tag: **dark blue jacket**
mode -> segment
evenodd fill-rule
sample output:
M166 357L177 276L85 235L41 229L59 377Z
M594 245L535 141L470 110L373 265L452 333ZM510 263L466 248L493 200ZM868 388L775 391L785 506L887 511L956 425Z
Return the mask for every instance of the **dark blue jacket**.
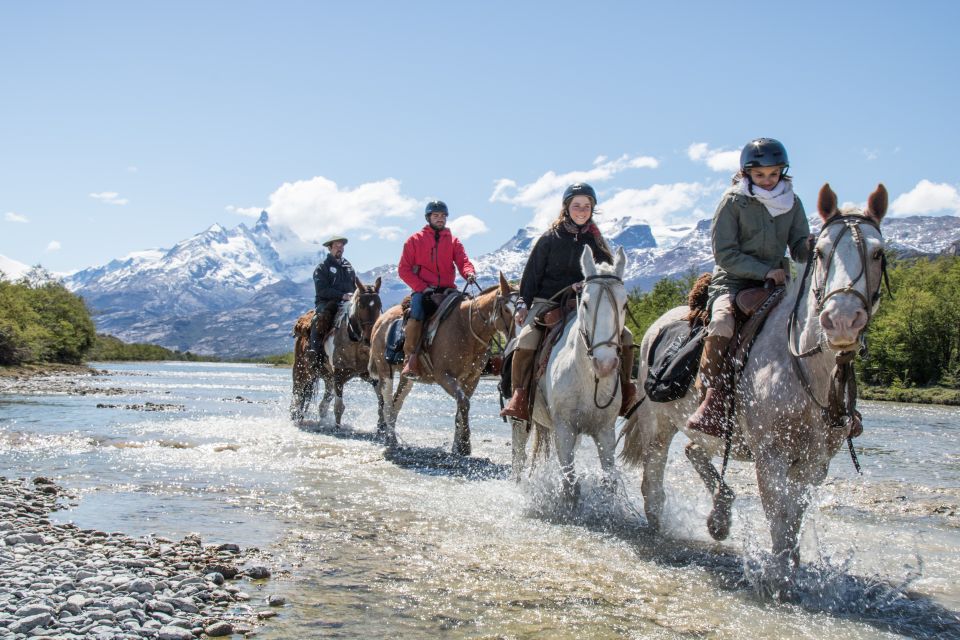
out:
M315 301L315 306L321 306L333 300L341 300L344 294L353 293L356 287L355 282L355 272L351 264L345 258L335 259L332 254L328 254L325 260L317 266L313 274L316 294Z

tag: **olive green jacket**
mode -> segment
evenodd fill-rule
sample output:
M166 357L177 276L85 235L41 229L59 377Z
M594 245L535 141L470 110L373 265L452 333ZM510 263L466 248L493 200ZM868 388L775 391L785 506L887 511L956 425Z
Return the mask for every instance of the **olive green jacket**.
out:
M711 301L721 294L732 294L744 288L762 286L765 275L772 269L783 268L789 273L789 261L784 257L788 247L793 260L799 262L806 261L809 251L807 241L810 230L808 221L800 199L796 196L793 209L774 218L759 200L741 194L728 192L723 197L714 216L711 231L713 252L716 263L710 288Z

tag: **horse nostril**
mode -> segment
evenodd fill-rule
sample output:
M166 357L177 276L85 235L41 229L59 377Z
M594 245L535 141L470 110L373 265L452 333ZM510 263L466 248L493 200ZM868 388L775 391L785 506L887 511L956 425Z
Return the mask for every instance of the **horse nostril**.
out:
M858 309L855 315L854 319L852 323L851 328L858 331L863 328L866 324L867 320L867 316L866 312L861 309Z
M820 323L823 329L829 331L834 330L834 323L830 318L828 312L823 312L820 316Z

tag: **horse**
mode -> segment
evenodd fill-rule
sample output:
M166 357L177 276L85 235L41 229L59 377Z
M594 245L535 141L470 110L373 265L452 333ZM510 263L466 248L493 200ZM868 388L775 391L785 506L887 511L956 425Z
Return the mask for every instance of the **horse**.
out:
M684 452L713 496L713 506L707 522L709 534L718 541L728 536L734 494L710 460L720 453L738 460L754 462L761 502L770 528L774 558L772 578L778 586L788 587L800 561L799 535L812 488L821 484L838 449L846 439L856 463L851 437L860 429L859 416L854 407L856 394L852 361L880 301L881 279L886 279L884 241L879 227L887 209L888 195L882 184L869 196L866 209L837 210L837 197L827 183L819 191L818 209L823 225L810 254L802 279L790 283L780 304L770 312L737 381L729 441L687 429L686 420L699 406L696 392L667 403L644 402L624 425L622 459L629 465L643 467L641 489L648 524L659 529L665 500L663 478L670 442L679 429L691 439ZM646 332L641 344L640 379L646 379L649 350L661 327L687 316L688 307L678 307L661 316Z
M470 399L477 386L485 361L489 344L498 330L511 335L514 326L513 315L515 311L517 294L501 273L499 283L482 291L474 298L463 299L439 325L430 345L425 344L421 351L421 382L439 384L457 403L453 449L453 455L469 456L471 452L469 417ZM385 360L387 335L392 322L402 316L402 305L397 305L387 310L373 326L369 363L370 377L378 381L377 390L383 411L378 432L389 448L397 447L396 418L413 385L413 381L401 375L395 394L393 388L393 366Z
M319 415L322 420L326 414L333 399L336 428L340 428L345 407L343 401L343 388L347 381L358 376L372 384L368 374L368 365L372 327L381 314L382 306L379 294L382 279L378 277L373 285L363 285L359 279L355 279L356 288L352 297L335 317L335 329L324 339L322 347L326 356L323 367L309 352L310 325L315 312L311 310L301 316L295 324L295 361L293 369L293 397L291 405L291 420L302 422L307 406L314 395L318 378L324 381L324 394L319 407Z
M581 255L581 269L584 277L578 298L575 318L566 326L549 356L545 371L537 384L531 420L534 436L534 461L544 457L550 449L550 433L560 465L563 495L569 501L575 501L580 492L574 468L574 454L582 434L592 437L597 447L605 484L612 488L615 475L615 424L621 404L619 371L622 333L626 315L627 294L623 280L626 258L622 247L618 249L613 266L596 263L592 251L588 246ZM513 465L515 477L519 478L525 463L528 430L522 421L513 421Z

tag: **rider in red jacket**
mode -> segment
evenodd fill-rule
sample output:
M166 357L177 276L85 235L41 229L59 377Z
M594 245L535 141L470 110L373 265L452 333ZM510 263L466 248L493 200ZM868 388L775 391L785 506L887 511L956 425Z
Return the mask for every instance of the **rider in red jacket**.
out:
M461 243L446 227L448 212L447 205L441 201L432 201L426 206L425 215L428 224L408 238L404 245L398 268L400 278L413 289L409 318L405 330L406 334L404 348L408 357L402 375L414 378L419 377L418 349L422 331L422 323L425 317L423 298L434 291L455 286L455 267L468 282L475 282L475 270Z

